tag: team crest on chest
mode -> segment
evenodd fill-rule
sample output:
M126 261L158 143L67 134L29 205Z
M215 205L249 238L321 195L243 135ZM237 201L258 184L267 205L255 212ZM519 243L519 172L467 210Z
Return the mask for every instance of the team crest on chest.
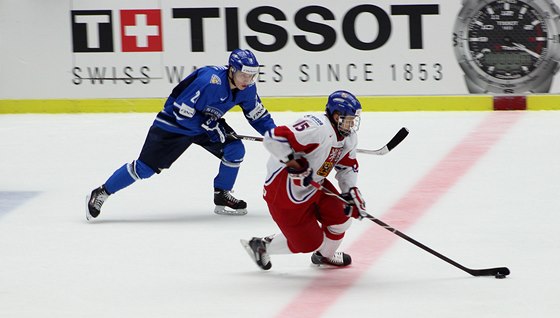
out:
M221 79L215 74L214 73L211 77L210 82L212 84L221 85Z
M333 168L335 164L339 161L342 154L342 148L333 148L335 147L331 148L330 152L327 158L320 168L317 172L317 175L325 177L328 175Z

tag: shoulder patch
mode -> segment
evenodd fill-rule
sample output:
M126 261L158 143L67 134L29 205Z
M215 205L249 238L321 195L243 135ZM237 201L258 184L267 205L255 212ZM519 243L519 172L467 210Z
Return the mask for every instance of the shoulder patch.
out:
M221 85L221 81L220 77L215 74L214 73L211 77L210 82L211 84L220 85Z

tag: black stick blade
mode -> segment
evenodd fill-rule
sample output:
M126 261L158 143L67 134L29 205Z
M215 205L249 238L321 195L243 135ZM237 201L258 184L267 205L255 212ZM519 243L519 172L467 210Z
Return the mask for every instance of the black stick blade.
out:
M407 128L403 127L402 127L394 137L388 142L387 147L387 148L389 151L396 147L399 144L406 138L409 133L409 131Z
M468 273L474 276L495 276L499 274L506 276L510 274L510 270L506 267L497 267L499 268L479 269L472 269L468 271Z

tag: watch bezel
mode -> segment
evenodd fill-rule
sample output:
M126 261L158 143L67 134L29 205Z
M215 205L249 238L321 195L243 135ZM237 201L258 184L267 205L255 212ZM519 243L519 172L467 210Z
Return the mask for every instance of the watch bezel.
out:
M502 0L477 0L469 1L467 0L458 15L454 28L454 51L459 64L466 76L473 82L472 85L478 86L483 92L505 93L528 92L539 86L549 79L548 75L552 76L558 68L558 62L560 59L560 45L559 41L560 23L560 11L556 5L551 1L543 0L517 0L525 3L533 8L545 21L547 29L547 53L533 71L526 75L515 79L502 79L491 76L482 70L476 63L470 53L468 41L468 28L470 20L484 7L491 3L497 2Z

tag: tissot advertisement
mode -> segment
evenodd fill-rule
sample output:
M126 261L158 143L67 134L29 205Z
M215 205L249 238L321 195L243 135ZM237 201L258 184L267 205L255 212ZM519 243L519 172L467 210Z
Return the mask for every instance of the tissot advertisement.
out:
M373 2L337 1L308 2L304 1L244 1L240 3L224 1L134 0L107 1L70 0L47 5L28 0L4 4L13 14L0 13L5 24L15 32L3 31L0 98L126 98L165 97L169 90L193 70L204 65L226 65L229 52L238 47L253 50L261 65L258 80L260 96L323 96L336 89L347 89L359 95L430 95L560 93L560 81L557 74L560 57L560 11L553 0L441 0L437 1L407 0L382 0ZM22 84L26 77L40 81L31 88ZM34 24L22 23L18 16L34 20Z

